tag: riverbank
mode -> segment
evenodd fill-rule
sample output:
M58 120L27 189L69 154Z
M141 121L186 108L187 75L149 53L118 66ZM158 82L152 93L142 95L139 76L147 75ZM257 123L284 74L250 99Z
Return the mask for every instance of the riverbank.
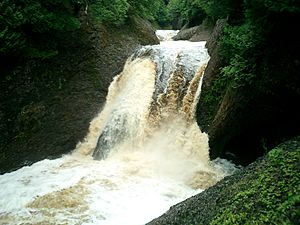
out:
M148 225L180 225L184 224L197 225L209 225L226 224L230 225L251 224L300 224L300 219L299 215L300 211L300 179L299 175L300 167L300 137L297 137L278 146L269 152L266 156L259 159L245 168L233 175L225 178L214 186L197 195L186 200L170 208L170 210L160 217L147 224Z

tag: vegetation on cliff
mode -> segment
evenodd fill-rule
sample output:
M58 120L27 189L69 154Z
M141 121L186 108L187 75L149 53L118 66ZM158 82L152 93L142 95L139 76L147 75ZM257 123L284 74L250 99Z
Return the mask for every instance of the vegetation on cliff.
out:
M57 54L57 43L62 35L67 32L79 29L80 25L79 17L80 12L85 13L91 20L95 20L99 22L113 24L122 25L128 16L133 15L137 15L152 20L158 17L159 8L164 4L162 0L154 0L156 1L144 0L140 1L134 0L71 0L39 1L26 0L22 1L12 0L3 0L0 4L0 57L2 58L10 56L14 57L19 56L24 56L38 58L46 58Z
M299 224L300 212L299 203L300 205L300 178L299 174L300 168L300 145L299 138L282 144L269 152L265 159L260 162L251 173L246 173L245 177L237 181L228 188L223 191L221 198L225 201L220 201L221 208L212 220L210 224L259 224Z
M49 39L48 35L75 29L80 27L79 22L72 11L71 5L72 1L67 2L62 0L52 1L32 1L28 0L24 1L9 0L5 0L0 3L0 40L1 44L0 51L0 56L17 56L22 50L24 54L28 54L35 57L38 54L41 58L55 54L53 46L55 46L55 36ZM49 45L53 45L51 47L49 50Z

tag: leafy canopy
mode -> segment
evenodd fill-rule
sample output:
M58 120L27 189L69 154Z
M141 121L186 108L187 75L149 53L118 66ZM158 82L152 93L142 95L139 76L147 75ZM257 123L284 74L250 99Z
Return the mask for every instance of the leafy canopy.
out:
M21 1L15 0L2 0L0 4L0 55L15 55L26 48L34 48L33 40L43 34L47 34L72 30L77 28L80 26L79 22L75 17L71 9L71 5L73 1L58 0L50 1L41 1L25 0Z
M43 57L52 56L55 52L55 37L63 33L77 29L81 26L78 17L79 10L83 10L92 21L117 25L121 25L129 15L137 15L153 21L159 16L159 11L164 5L163 0L21 0L2 0L0 3L0 56L5 56L28 55L31 57Z

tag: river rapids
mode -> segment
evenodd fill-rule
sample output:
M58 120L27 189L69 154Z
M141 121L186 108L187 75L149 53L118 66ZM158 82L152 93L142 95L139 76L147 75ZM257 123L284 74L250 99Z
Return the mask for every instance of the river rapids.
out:
M88 134L71 153L54 160L47 159L0 176L0 224L57 224L142 225L161 215L173 205L202 191L236 170L234 165L222 158L210 162L209 155L208 136L200 130L194 117L196 105L200 97L203 74L209 58L204 42L172 41L171 38L177 31L156 31L161 41L159 45L140 47L127 61L122 72L115 77L109 88L105 106L91 122Z

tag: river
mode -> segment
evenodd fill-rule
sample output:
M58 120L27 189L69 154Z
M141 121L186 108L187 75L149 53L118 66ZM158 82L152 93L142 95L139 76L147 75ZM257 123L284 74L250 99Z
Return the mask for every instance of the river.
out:
M173 205L202 191L236 170L234 165L223 159L209 160L208 136L200 130L194 117L196 105L200 97L202 77L209 58L204 42L172 41L171 38L177 31L156 31L162 42L153 46L141 46L127 61L122 72L115 77L109 89L105 106L91 122L87 137L69 154L54 160L46 159L13 172L0 175L0 224L65 224L142 225L161 215Z

